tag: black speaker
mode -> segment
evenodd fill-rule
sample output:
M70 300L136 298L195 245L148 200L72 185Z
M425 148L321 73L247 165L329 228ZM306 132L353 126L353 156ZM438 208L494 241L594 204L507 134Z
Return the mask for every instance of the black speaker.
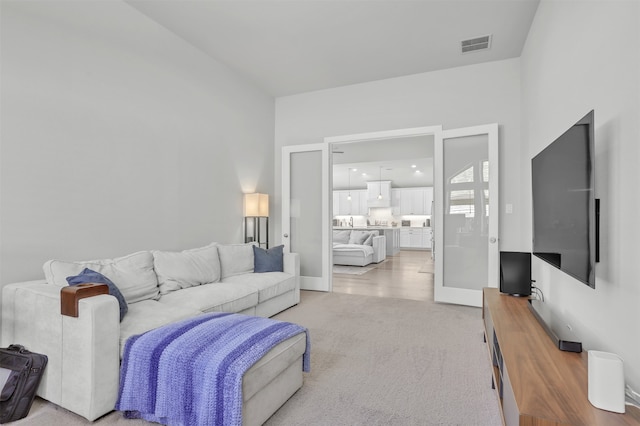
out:
M531 295L531 253L527 252L500 252L500 292L512 295L521 296L527 296Z

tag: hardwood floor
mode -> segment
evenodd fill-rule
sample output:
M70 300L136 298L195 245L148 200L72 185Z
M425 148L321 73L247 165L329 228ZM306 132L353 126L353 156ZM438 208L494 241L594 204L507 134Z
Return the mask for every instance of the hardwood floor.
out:
M333 273L333 292L416 300L422 301L433 300L434 269L430 251L410 250L402 250L396 255L387 257L385 261L377 265L373 264L367 266L375 266L375 268L361 275L357 275L338 273Z

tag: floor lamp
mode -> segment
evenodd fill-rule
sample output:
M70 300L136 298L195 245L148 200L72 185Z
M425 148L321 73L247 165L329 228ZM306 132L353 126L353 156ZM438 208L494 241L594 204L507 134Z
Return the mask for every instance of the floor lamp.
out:
M245 243L252 242L257 242L260 247L265 243L265 248L269 249L269 231L268 227L269 217L269 198L268 194L252 193L250 194L244 194L244 227ZM261 229L261 221L263 218L265 222L265 241L262 241Z

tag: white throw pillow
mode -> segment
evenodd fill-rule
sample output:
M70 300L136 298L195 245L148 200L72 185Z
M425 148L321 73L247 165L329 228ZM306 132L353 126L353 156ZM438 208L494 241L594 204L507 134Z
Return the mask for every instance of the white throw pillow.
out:
M363 231L353 230L355 231L351 231L351 234L349 239L348 244L352 244L363 245L366 239L371 235L369 231Z
M334 230L333 233L333 242L335 243L344 244L348 244L350 236L352 231L350 230Z
M46 279L49 284L61 287L69 286L66 277L78 275L85 267L95 271L110 279L118 288L124 297L127 303L133 303L143 300L160 298L157 278L153 265L153 255L148 251L141 251L119 258L85 261L71 262L56 260L48 260L43 266Z
M369 231L369 234L362 244L364 245L368 245L373 246L373 238L378 235L377 231Z
M221 279L236 275L248 273L252 273L254 269L254 261L253 246L256 243L250 243L246 244L218 245L218 252L220 261L221 273Z
M154 267L157 275L160 292L163 295L173 291L181 289L220 281L220 264L216 242L204 247L186 250L180 252L158 251L152 251L154 258Z

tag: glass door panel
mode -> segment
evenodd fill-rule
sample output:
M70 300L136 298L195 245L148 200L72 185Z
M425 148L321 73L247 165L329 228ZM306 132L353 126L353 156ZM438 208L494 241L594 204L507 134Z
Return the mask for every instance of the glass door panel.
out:
M438 174L439 188L438 201L443 207L438 212L438 222L443 225L437 229L436 240L438 244L438 252L442 254L436 258L436 270L442 273L436 274L435 293L435 300L450 303L456 303L474 306L482 306L482 287L496 287L498 282L497 205L497 172L497 124L463 129L443 131L441 138L436 138L437 148L436 155L440 157Z
M282 222L283 236L282 240L286 251L298 253L300 262L300 289L330 291L330 272L328 254L329 239L328 194L327 172L328 168L328 150L325 144L306 145L283 147L283 210Z
M311 152L299 152L291 154L291 172L290 213L290 251L300 254L300 263L301 275L312 277L322 277L322 264L316 260L322 258L322 227L318 226L322 219L321 197L318 195L322 193L321 151L313 151Z

